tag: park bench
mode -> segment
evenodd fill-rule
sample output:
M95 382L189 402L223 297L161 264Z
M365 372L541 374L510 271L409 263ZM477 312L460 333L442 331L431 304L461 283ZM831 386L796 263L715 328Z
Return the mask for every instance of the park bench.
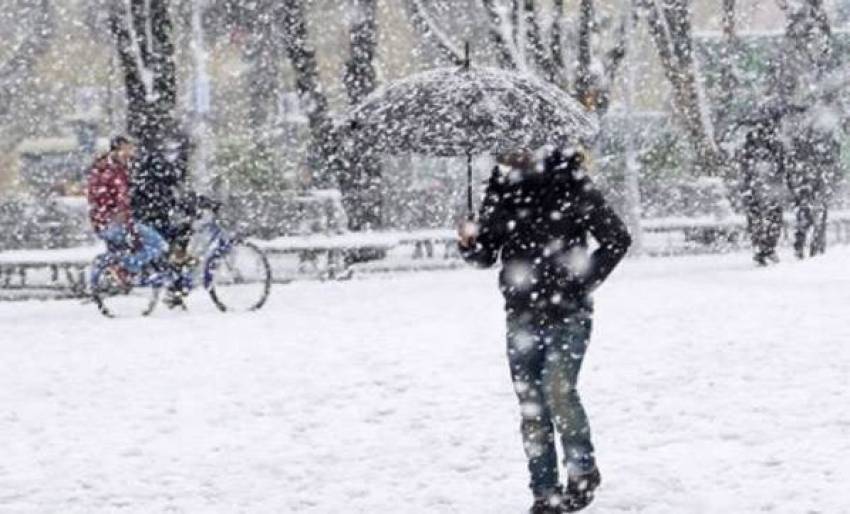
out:
M646 240L645 251L650 256L657 255L661 256L691 253L707 253L740 249L750 244L747 232L746 219L742 216L732 216L721 219L706 217L696 217L692 218L682 217L656 218L642 221L642 231ZM850 244L850 211L830 211L827 223L827 237L830 244ZM786 213L784 217L782 244L791 244L795 219L793 213Z
M16 250L0 252L0 287L6 294L0 294L0 298L9 296L27 298L56 295L73 297L85 295L87 284L86 269L97 254L102 251L101 247L90 246L77 248L45 250Z
M322 280L342 280L351 278L354 273L372 273L450 269L464 266L457 251L455 231L448 229L423 229L425 230L287 236L269 240L254 240L269 255L276 283L285 283L298 278L310 278ZM83 297L87 289L87 267L102 248L98 245L70 249L1 251L0 256L0 299L62 298ZM745 247L748 243L744 217L731 217L721 220L706 218L662 218L642 221L645 255L654 256L714 252ZM829 244L850 244L850 211L832 211L828 223ZM786 216L786 228L783 243L789 245L793 216Z

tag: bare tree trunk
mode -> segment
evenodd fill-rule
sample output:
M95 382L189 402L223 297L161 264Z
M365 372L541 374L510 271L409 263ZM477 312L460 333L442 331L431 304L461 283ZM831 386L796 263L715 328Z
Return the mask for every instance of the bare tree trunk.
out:
M595 93L592 89L594 80L591 76L592 44L592 27L594 15L594 7L593 0L580 0L579 13L578 36L575 89L576 97L589 109L595 109L596 105Z
M559 69L564 69L563 43L563 14L564 4L563 0L553 0L553 14L551 30L550 49L553 65Z
M208 166L212 145L209 119L212 83L208 71L208 58L203 23L204 10L207 5L205 0L192 0L190 25L192 37L190 45L193 61L191 133L195 143L194 155L189 156L189 147L183 149L184 157L187 162L193 162L192 166L195 186L200 192L209 193L212 187L213 178Z
M736 0L723 0L722 11L723 46L721 50L720 63L720 89L721 93L716 111L715 123L718 139L723 140L725 131L729 129L732 105L738 84L735 72L739 48L736 30Z
M666 76L671 84L674 95L674 108L684 126L688 131L697 154L696 164L706 174L717 174L724 165L724 157L715 143L713 133L704 116L700 88L692 48L692 41L688 0L648 0L644 2L648 14L647 18L651 36L655 44Z
M633 238L633 244L630 252L634 255L640 255L643 251L643 236L641 218L640 170L635 139L639 129L636 124L634 114L635 66L634 60L630 60L626 65L626 70L624 84L624 104L627 127L625 135L625 166L624 175L626 220ZM624 45L630 48L634 45L635 18L631 13L626 18L627 22L624 28ZM624 48L623 52L629 51Z
M339 181L344 200L347 206L350 230L364 230L380 228L382 224L381 176L382 169L380 156L368 151L357 155L345 170L340 170ZM350 31L350 58L347 64L344 82L351 105L357 105L376 88L377 77L373 64L377 43L377 0L352 0L353 13Z
M179 133L176 116L177 98L177 84L171 23L168 2L164 0L114 0L110 7L109 24L124 72L128 108L127 131L138 143L140 150L135 180L134 208L138 217L166 234L171 225L171 215L175 200L174 187L186 179L185 160L168 159L167 153L171 145L179 144L186 150L185 136Z
M172 28L166 0L116 0L111 6L109 22L124 72L128 103L128 132L143 145L161 145L167 137L172 136L176 128L175 112L177 96L176 69L174 61L174 48L171 40Z
M245 56L249 64L249 69L247 75L250 101L248 119L256 144L261 148L269 145L268 136L269 123L277 113L277 107L280 94L280 65L282 50L281 42L274 36L279 20L275 9L270 2L264 2L261 8L257 6L257 15L249 21L250 39L245 51Z
M320 82L317 62L314 48L309 42L303 1L284 1L281 6L284 43L296 76L296 89L301 103L306 109L311 135L311 142L309 154L310 165L313 173L312 185L320 187L329 187L334 183L331 168L335 150L335 146L332 140L332 123L328 110L328 103Z

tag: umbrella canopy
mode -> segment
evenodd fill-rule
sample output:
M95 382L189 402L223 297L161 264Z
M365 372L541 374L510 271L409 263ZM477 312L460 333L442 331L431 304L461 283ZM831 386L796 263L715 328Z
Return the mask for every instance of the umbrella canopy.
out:
M454 156L497 152L519 147L534 148L547 144L564 145L580 143L593 137L598 129L596 117L559 88L530 76L497 69L473 67L469 68L441 68L413 75L377 90L338 122L336 133L344 147L359 151L367 149L388 154L417 153L438 156Z

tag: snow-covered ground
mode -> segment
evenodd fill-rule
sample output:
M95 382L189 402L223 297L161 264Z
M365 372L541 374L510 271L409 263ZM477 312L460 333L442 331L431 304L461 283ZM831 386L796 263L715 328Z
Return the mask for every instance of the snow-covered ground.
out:
M194 299L190 313L160 312L152 319L112 320L101 318L93 306L71 301L0 304L0 513L289 513L522 513L529 503L525 466L518 433L518 411L505 363L503 315L493 273L464 270L376 277L341 283L297 283L276 288L266 309L256 314L222 315L202 295ZM591 416L604 483L590 513L850 513L850 249L838 247L821 259L756 270L745 254L628 261L598 293L594 336L582 378L583 396Z

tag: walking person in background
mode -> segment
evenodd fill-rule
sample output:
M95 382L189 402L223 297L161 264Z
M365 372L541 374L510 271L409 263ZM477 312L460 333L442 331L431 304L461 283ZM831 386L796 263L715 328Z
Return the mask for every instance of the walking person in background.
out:
M133 274L141 272L143 267L165 254L167 243L158 232L149 226L135 220L131 206L130 177L131 161L135 154L135 146L127 137L117 136L111 140L109 152L97 159L89 172L87 194L91 224L98 237L106 243L110 252L122 255L123 272ZM126 283L127 276L119 277Z
M828 206L834 182L839 173L841 148L832 131L818 130L811 126L798 137L793 138L788 167L788 185L794 202L795 216L794 250L797 258L802 259L807 256L807 242L808 244L808 257L826 253L826 233Z
M777 122L772 119L763 121L746 134L746 141L738 156L741 175L741 194L746 211L747 225L754 253L753 260L758 266L765 266L779 261L777 249L783 226L783 207L787 196L785 166L785 152L778 133Z
M176 130L167 140L143 146L133 166L131 203L137 220L156 230L169 243L169 251L172 255L178 247L182 229L175 224L174 215L179 206L179 196L181 188L185 183L188 171L191 148L191 143L187 135Z
M531 478L530 486L534 499L530 512L534 514L553 514L580 510L590 503L601 480L594 453L588 420L577 391L578 376L591 334L593 308L591 294L606 278L625 255L631 241L625 225L583 173L584 157L579 151L565 152L550 149L539 159L529 150L521 149L497 156L498 165L492 172L477 222L464 222L459 229L459 247L465 260L489 268L501 257L500 288L505 298L507 317L507 352L512 380L520 404L522 436ZM561 487L555 438L557 434L562 442L566 472L566 489ZM588 255L588 235L598 242L599 248Z

